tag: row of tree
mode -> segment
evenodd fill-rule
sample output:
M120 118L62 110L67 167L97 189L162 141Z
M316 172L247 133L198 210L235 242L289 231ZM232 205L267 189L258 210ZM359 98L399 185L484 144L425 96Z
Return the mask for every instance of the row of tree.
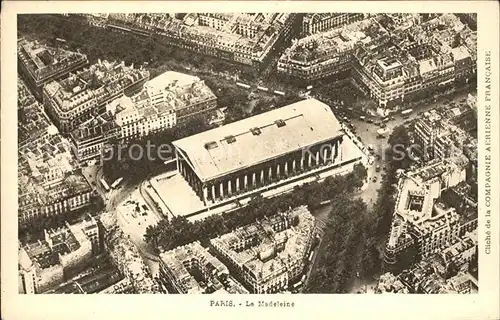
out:
M396 198L398 177L396 172L400 169L406 170L410 167L413 161L407 155L403 157L396 156L392 147L397 145L404 146L404 150L411 145L408 129L404 126L400 126L395 128L388 140L390 146L385 150L386 159L388 159L386 166L387 170L382 179L381 187L378 192L378 197L373 209L373 213L369 215L365 223L365 228L364 232L365 236L365 245L362 256L360 266L360 276L366 278L370 278L378 274L382 271L382 260L383 252L391 226Z
M402 158L394 156L392 148L387 148L386 155L388 160L386 174L383 178L377 201L373 209L369 211L362 200L349 197L341 193L333 196L333 205L330 212L318 259L318 265L313 272L305 290L311 293L347 293L351 288L355 277L366 279L371 279L382 271L382 259L384 247L390 228L395 202L396 186L397 180L396 173L398 169L408 168L412 161L407 157ZM396 127L389 139L389 145L401 144L409 147L410 141L406 127Z
M356 273L356 268L358 257L357 253L362 242L364 218L367 213L367 208L365 203L360 198L356 199L344 194L337 194L334 199L334 203L329 214L325 235L322 240L324 242L318 258L318 264L304 290L309 293L345 293L349 288L350 283Z
M140 36L129 33L123 33L109 29L90 25L84 17L80 19L76 16L66 16L51 14L41 15L18 15L18 31L20 36L29 36L54 46L60 46L56 39L64 39L69 50L79 50L87 55L91 64L100 59L104 59L123 61L127 64L141 65L147 63L153 77L160 73L160 69L167 65L170 70L182 71L183 67L179 62L185 62L193 66L207 71L212 70L217 72L228 71L235 73L239 71L242 77L254 77L248 70L244 70L234 64L192 52L191 54L185 54L185 50L170 45L159 36Z
M248 205L232 212L227 212L220 215L212 215L202 220L191 222L184 217L178 216L168 220L162 220L157 225L148 227L144 237L145 241L167 250L198 240L205 243L210 239L232 231L239 227L250 224L265 217L274 215L302 205L314 206L325 200L332 199L335 195L342 194L348 195L361 187L366 177L366 168L362 165L358 165L352 173L342 176L329 177L320 183L316 182L297 186L292 193L285 194L272 198L264 198L260 195L252 198Z

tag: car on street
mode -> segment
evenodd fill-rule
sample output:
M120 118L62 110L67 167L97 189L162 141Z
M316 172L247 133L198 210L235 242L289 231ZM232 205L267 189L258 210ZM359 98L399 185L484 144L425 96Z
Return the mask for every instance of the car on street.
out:
M376 176L375 176L372 181L374 182L378 182L376 181L378 180Z
M380 172L380 165L377 165L376 168L376 172Z

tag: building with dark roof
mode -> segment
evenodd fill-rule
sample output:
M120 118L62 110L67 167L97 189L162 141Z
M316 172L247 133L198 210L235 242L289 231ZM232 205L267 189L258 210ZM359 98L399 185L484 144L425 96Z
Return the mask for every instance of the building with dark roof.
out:
M19 39L17 44L18 58L18 65L21 75L26 81L28 86L39 100L42 98L42 89L45 84L51 81L59 79L74 71L82 68L88 64L87 56L83 54L45 46L42 45L37 42L30 42L24 39Z

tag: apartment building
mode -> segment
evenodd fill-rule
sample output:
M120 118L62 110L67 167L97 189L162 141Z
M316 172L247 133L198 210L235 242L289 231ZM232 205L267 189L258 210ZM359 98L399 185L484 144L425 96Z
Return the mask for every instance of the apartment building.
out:
M363 20L363 21L352 23L343 27L334 29L330 31L314 34L301 39L292 41L292 46L286 49L278 61L277 69L280 74L288 76L292 79L296 79L304 81L312 81L334 75L343 71L350 70L352 66L352 52L358 42L370 41L368 30L376 26L372 20Z
M37 99L41 100L43 86L50 81L57 80L66 76L70 73L85 67L88 63L87 56L83 54L69 51L58 48L54 48L43 45L36 41L31 42L21 37L17 42L18 67L21 76L24 80Z
M294 80L306 82L322 79L350 69L352 79L359 86L365 89L382 109L391 108L413 97L419 93L448 87L457 81L468 81L476 74L477 34L469 29L453 14L443 14L430 17L426 21L421 15L409 14L377 14L330 31L321 32L294 42L279 59L278 72Z
M87 121L83 123L76 129L70 133L71 146L73 153L78 160L79 161L86 161L101 156L105 146L114 141L118 141L120 136L120 129L109 112L107 112Z
M276 215L255 223L240 228L231 233L220 236L210 241L211 249L220 260L228 265L229 270L234 270L236 278L240 280L252 293L260 294L281 292L285 290L302 276L307 258L311 247L314 234L314 218L305 207L299 207L288 212Z
M48 133L33 140L19 148L18 181L19 206L18 211L19 226L21 229L38 220L53 216L64 214L89 205L94 194L94 190L82 174L75 170L78 166L71 153L71 148L69 142L56 133Z
M116 224L116 217L110 212L106 212L99 217L104 230L104 243L106 250L109 254L113 263L125 277L130 284L128 292L138 294L156 294L162 292L158 283L152 276L150 271L146 265L137 247L123 232Z
M415 171L401 174L398 186L398 192L391 229L386 247L384 260L388 268L395 267L412 246L420 257L427 257L456 242L459 237L462 223L459 215L454 207L449 207L439 200L443 191L465 181L465 171L468 161L463 155L443 160L437 160Z
M307 36L321 32L326 31L346 25L364 19L367 14L359 13L309 13L304 16L302 23L302 27L301 32L302 36Z
M17 103L18 125L17 129L18 137L18 147L22 148L31 143L36 143L36 140L43 138L48 134L56 134L57 130L51 123L46 114L44 113L43 108L38 102L22 80L18 78L18 82L17 89L18 87Z
M191 13L183 15L176 15L164 14L160 17L152 18L150 14L118 15L113 15L109 21L110 25L123 25L129 28L137 28L143 30L154 31L159 40L180 48L216 57L245 66L263 68L270 60L278 50L280 45L291 37L291 29L296 17L295 13Z
M442 117L434 110L431 112L426 112L423 117L418 119L414 126L415 137L415 141L419 146L419 147L424 154L424 157L428 160L434 158L434 152L441 154L441 150L435 150L435 148L442 145L437 143L438 137L439 137L448 130L444 126L442 121Z
M138 105L145 104L149 104L153 106L165 105L166 107L170 107L174 110L177 122L183 123L194 117L206 114L212 112L217 106L217 98L208 86L200 78L186 74L170 71L168 71L145 83L142 95L138 95Z
M105 105L115 99L125 95L130 96L140 90L145 81L149 80L149 71L141 69L134 69L133 66L127 67L124 63L118 64L116 62L110 63L106 61L99 62L84 70L71 75L67 79L60 81L53 81L47 84L43 90L43 98L46 111L53 122L62 134L68 134L79 125L105 110Z
M44 230L44 238L36 242L24 245L19 248L19 255L20 293L29 294L42 293L58 285L71 277L85 267L93 255L99 252L95 249L100 247L98 229L97 221L89 215L85 220L79 223L71 225L67 222L60 228L49 230Z
M199 242L194 242L165 252L160 255L160 278L170 293L192 294L211 293L227 293L240 294L249 293L246 289L229 275L229 271L225 265L209 253L207 249L202 247Z

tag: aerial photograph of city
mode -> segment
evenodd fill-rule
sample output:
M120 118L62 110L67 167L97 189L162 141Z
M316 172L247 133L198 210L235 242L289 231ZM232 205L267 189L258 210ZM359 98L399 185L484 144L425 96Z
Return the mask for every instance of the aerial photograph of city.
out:
M18 288L20 294L311 294L362 293L453 294L478 293L478 259L477 14L471 13L115 13L17 14L18 254Z

